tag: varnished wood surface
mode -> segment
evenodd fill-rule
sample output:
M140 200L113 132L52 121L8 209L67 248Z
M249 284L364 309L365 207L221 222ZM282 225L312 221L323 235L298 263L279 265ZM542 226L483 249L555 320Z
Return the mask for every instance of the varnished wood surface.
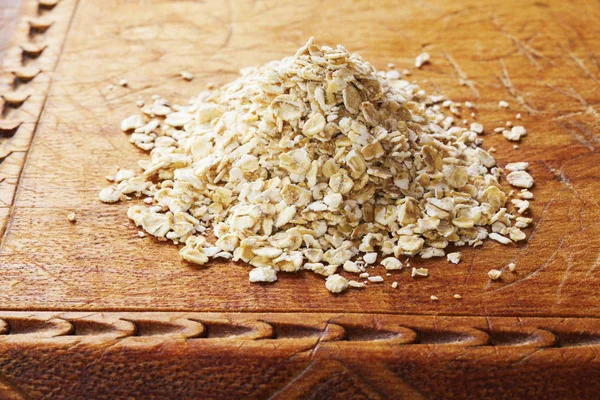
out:
M20 0L2 0L0 3L0 58L1 60L5 49L9 44L19 15L20 4Z
M10 213L10 222L1 246L3 285L0 304L5 309L114 309L242 311L306 311L389 312L478 315L600 316L596 289L600 281L599 255L598 154L598 64L593 50L598 48L597 7L584 0L575 8L563 2L520 2L518 14L505 2L416 3L380 2L352 2L309 6L303 2L236 2L227 8L219 2L183 3L92 2L80 1L47 94L34 92L21 108L45 106ZM432 55L432 63L410 76L430 91L477 103L477 119L486 126L485 147L495 147L498 162L527 161L536 180L531 210L534 221L526 244L504 246L489 240L481 249L463 249L463 261L457 267L439 259L412 262L432 269L429 279L413 280L405 270L386 278L386 283L334 297L326 291L321 278L311 274L283 275L275 285L248 285L246 267L223 263L200 269L179 260L176 247L139 237L124 213L129 204L107 206L96 198L113 166L134 167L143 154L128 143L128 138L118 128L120 119L138 111L134 100L157 93L184 102L210 82L221 84L233 78L240 68L290 54L311 34L322 43L342 43L382 68L392 61L402 68L412 66L414 56L425 49ZM489 132L508 119L516 124L515 113L521 113L529 134L515 151L503 137ZM518 265L516 274L505 273L500 281L490 282L486 273L490 268L503 268L512 261ZM64 0L51 13L68 25L75 2ZM23 136L37 119L35 113L19 109L11 111L23 120ZM58 44L45 50L39 62L61 51ZM197 76L189 83L177 76L183 68ZM73 210L79 217L76 225L69 224L64 215ZM500 98L511 102L508 111L497 107ZM401 289L393 291L389 284L397 279ZM52 40L55 27L48 29L45 40ZM122 78L130 81L127 88L117 85ZM440 302L428 301L431 294L440 297ZM463 295L462 301L452 299L454 292Z
M208 1L201 2L60 0L55 6L24 0L2 61L0 92L24 93L26 100L18 106L1 103L0 132L0 321L0 397L22 398L79 397L91 386L98 399L154 394L157 399L197 394L200 381L211 398L227 398L226 394L256 398L334 398L346 394L374 398L558 398L597 398L600 388L589 383L598 373L600 254L599 156L600 98L599 88L600 8L598 1L339 1ZM104 205L96 198L113 166L133 167L143 155L118 128L121 119L138 111L135 99L158 94L183 103L210 83L221 84L233 79L239 69L291 54L312 35L322 44L343 44L383 69L390 62L413 71L411 77L429 92L476 103L477 120L486 126L484 148L496 147L497 162L528 161L536 182L530 214L534 218L527 243L507 247L491 241L476 249L463 248L463 261L457 266L442 260L415 260L410 263L430 268L430 278L413 280L405 269L381 283L335 296L325 290L322 278L309 274L282 275L273 285L249 285L246 266L219 262L202 269L180 261L176 247L139 236L125 215L128 204ZM514 119L519 112L529 132L516 149L492 128ZM501 280L490 283L486 273L490 268L502 268L515 261L517 273L505 272ZM34 66L41 71L30 81L16 80L12 71ZM218 337L212 339L202 319L222 318ZM432 62L419 70L412 68L416 54L429 51ZM56 353L60 355L59 386L48 381ZM31 29L30 19L43 17L52 22L46 30ZM269 318L284 318L292 328L270 328ZM221 378L198 381L196 366ZM134 382L161 383L161 388L145 392ZM191 83L178 77L181 70L191 71L196 77ZM167 380L152 380L152 372L139 366L150 365ZM73 320L104 317L103 321L79 325ZM353 340L353 323L368 344ZM77 214L76 225L65 220L69 211ZM365 359L383 368L360 368ZM125 342L109 332L116 329L124 332ZM508 110L498 108L499 99L511 103ZM237 363L250 369L226 368ZM117 84L127 78L127 89Z

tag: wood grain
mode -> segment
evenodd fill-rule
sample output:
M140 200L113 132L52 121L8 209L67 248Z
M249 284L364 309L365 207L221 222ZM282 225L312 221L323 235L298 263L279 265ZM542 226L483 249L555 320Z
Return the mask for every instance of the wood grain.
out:
M0 397L13 398L113 398L190 398L202 393L208 398L598 398L600 324L600 227L599 80L600 6L591 1L379 1L207 1L202 2L61 0L54 6L43 6L32 0L24 0L12 42L3 59L1 89L30 94L21 107L4 107L0 124L0 224L3 234L0 250L0 386ZM320 44L343 44L383 69L391 61L401 68L411 68L415 55L428 50L432 62L410 76L429 92L476 103L477 120L486 126L485 147L495 147L498 162L528 161L536 182L531 210L534 221L526 244L505 246L490 241L476 249L464 249L461 265L450 265L444 260L411 260L411 264L430 268L430 278L414 281L407 271L396 272L382 284L336 296L326 292L322 279L312 274L282 275L274 285L252 285L247 282L247 267L224 262L200 269L179 260L176 247L140 237L125 215L128 204L108 206L96 198L113 166L132 167L145 155L132 146L118 127L121 119L138 111L134 100L157 93L183 103L210 83L221 84L233 79L240 68L292 54L312 34ZM514 119L519 112L529 133L517 150L492 128ZM16 79L11 70L33 65L42 71L28 82ZM501 281L490 282L485 272L516 262L517 273L504 272ZM54 23L44 32L31 32L29 18L50 17ZM44 44L41 54L22 55L27 43ZM180 70L189 70L197 77L190 83L179 78ZM65 220L69 211L78 214L76 225ZM509 110L497 107L500 99L510 102ZM128 88L118 86L120 79L128 79ZM390 288L391 281L399 281L399 290Z

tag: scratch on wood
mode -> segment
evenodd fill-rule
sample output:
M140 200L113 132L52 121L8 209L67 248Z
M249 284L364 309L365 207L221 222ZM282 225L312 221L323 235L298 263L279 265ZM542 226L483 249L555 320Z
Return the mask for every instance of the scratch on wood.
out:
M491 13L492 19L494 24L500 31L504 35L514 43L519 52L525 56L535 68L541 71L543 68L537 61L535 57L539 58L543 58L547 60L552 64L554 64L549 60L542 54L538 51L527 44L523 42L511 34L499 23L498 18L495 14Z
M569 254L567 257L567 267L560 283L557 290L557 304L561 304L561 298L563 286L564 286L571 270L574 264L573 261L572 256Z
M546 87L547 87L563 95L579 102L583 107L583 113L592 115L600 123L600 114L580 95L572 86L568 87L568 91L565 91L555 86L546 83Z
M600 266L600 251L591 267L588 271L587 275L592 275L596 269Z
M600 122L600 114L581 96L573 87L569 87L569 90L572 96L570 96L578 101L579 101L584 108L586 113L590 114L590 115L594 116L597 121Z
M571 135L574 139L580 143L585 147L592 152L596 151L594 147L587 138L580 134L575 132L571 129L570 130L569 125L563 122L555 122L555 125Z
M502 72L502 76L500 79L503 85L511 96L524 108L532 115L536 115L540 113L540 111L534 108L526 102L524 98L518 93L512 84L505 64L502 58L499 60L501 67Z
M577 29L561 20L554 15L553 16L555 22L565 31L569 30L573 32L586 51L588 57L591 63L598 69L600 69L600 65L595 55L589 48L586 43L582 34Z
M566 52L569 56L579 68L583 71L584 75L593 80L597 82L597 78L593 75L591 73L585 65L583 61L572 53L570 52Z
M468 77L464 71L460 67L457 62L453 59L451 55L445 52L444 51L444 56L449 62L458 75L460 84L468 87L476 98L479 99L479 93L474 84L472 80L468 79Z

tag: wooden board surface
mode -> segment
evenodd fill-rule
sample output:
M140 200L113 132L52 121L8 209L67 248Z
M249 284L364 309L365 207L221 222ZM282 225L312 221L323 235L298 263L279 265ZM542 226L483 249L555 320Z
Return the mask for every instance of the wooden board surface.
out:
M367 331L388 321L387 341L401 328L416 330L411 339L383 343L377 334L367 333L353 345L351 330L342 327L338 339L349 339L336 356L347 361L325 368L331 375L319 377L331 387L346 387L363 376L347 366L356 350L386 365L366 386L367 397L391 398L386 389L411 397L468 397L466 393L478 393L480 397L503 397L489 387L501 387L509 394L543 396L543 385L522 385L510 392L514 370L529 374L564 360L562 376L590 375L599 371L600 265L600 135L600 65L596 54L600 48L600 4L596 1L349 1L205 1L201 2L60 0L56 6L23 0L13 34L2 61L0 91L25 94L23 104L3 104L0 126L0 318L9 327L32 323L28 336L7 327L8 339L0 355L9 392L36 398L50 395L35 391L36 375L21 374L20 365L9 364L12 352L31 346L33 355L43 342L74 358L75 350L62 336L78 336L68 317L59 334L43 337L48 327L34 321L63 320L60 312L85 312L120 323L144 315L153 335L133 335L148 347L174 340L160 333L165 320L189 321L188 312L199 313L195 320L220 312L227 330L243 314L245 323L261 324L274 313L290 319L294 338L308 338L314 342L281 341L285 334L251 337L224 334L228 346L211 349L211 361L251 341L252 352L235 354L265 370L294 359L295 352L312 349L279 384L256 383L256 390L238 393L251 397L296 397L321 396L306 370L309 361L318 366L333 356L318 349L334 318L344 318ZM136 98L158 94L183 103L210 83L219 85L233 79L239 69L291 54L312 35L322 44L342 44L382 69L391 61L401 68L412 68L416 54L428 50L432 62L410 76L429 92L477 104L477 120L486 126L484 148L495 147L498 162L527 161L536 182L530 214L534 220L527 243L506 247L490 241L477 249L463 249L463 261L457 267L442 260L413 260L412 264L430 267L430 278L414 281L407 271L397 272L383 284L334 296L325 290L322 279L312 274L282 274L275 285L250 285L245 266L217 262L204 269L180 261L176 247L137 236L137 230L126 218L127 203L113 206L100 203L96 197L113 165L132 168L143 155L118 128L121 119L137 111ZM529 133L518 148L490 130L519 114ZM402 361L442 378L445 394L423 384L424 375L392 370ZM103 336L101 324L89 324L85 334L107 348L122 342L112 336ZM197 350L191 336L166 350L163 360L183 355L188 345ZM486 274L490 268L504 268L513 261L518 271L491 283ZM11 71L34 65L41 70L31 81L15 78ZM453 373L472 371L488 384L473 387ZM553 398L569 398L568 380L553 382ZM122 365L118 350L104 352L107 365ZM484 364L477 364L481 354L464 349L481 346L490 352ZM31 29L31 17L52 22L48 29ZM195 73L191 83L178 77L181 69ZM588 387L579 396L593 398L600 388ZM426 363L435 350L445 362ZM290 346L290 354L274 351L282 342ZM78 214L76 225L65 220L69 211ZM191 368L195 358L185 357L181 368ZM498 108L499 99L510 102L510 109ZM306 334L307 324L320 334ZM391 281L399 281L400 289L392 290ZM120 79L128 79L128 87L118 86ZM64 369L65 383L73 371ZM239 372L223 379L240 379ZM133 322L133 332L144 330ZM69 397L66 383L60 389Z

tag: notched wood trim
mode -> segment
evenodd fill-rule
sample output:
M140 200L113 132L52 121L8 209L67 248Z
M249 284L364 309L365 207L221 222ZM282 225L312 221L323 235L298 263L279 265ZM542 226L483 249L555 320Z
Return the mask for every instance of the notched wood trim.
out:
M5 56L0 66L0 109L0 155L14 143L29 143L25 148L19 150L28 153L32 138L31 131L22 127L27 124L37 124L41 115L50 86L60 55L74 11L73 0L24 0L21 6L21 14L10 46L6 49ZM18 168L13 164L8 168L3 168L3 163L7 157L0 157L0 179L11 184L1 189L10 192L10 196L5 194L4 199L8 198L12 200L3 206L11 207L14 200L18 182L26 157L21 157L16 161ZM0 215L0 226L4 227L11 212ZM41 73L46 77L40 83L38 77Z
M149 312L69 312L65 313L45 312L0 312L0 340L14 342L44 342L71 338L79 340L103 341L124 340L134 338L137 342L159 338L183 339L188 341L205 340L228 342L235 341L255 341L270 346L276 341L284 340L293 344L308 340L322 342L336 342L337 346L359 345L363 347L432 345L439 346L514 348L519 347L529 351L533 348L569 348L587 346L600 347L600 318L504 317L399 315L304 313L300 316L290 313L225 313Z

